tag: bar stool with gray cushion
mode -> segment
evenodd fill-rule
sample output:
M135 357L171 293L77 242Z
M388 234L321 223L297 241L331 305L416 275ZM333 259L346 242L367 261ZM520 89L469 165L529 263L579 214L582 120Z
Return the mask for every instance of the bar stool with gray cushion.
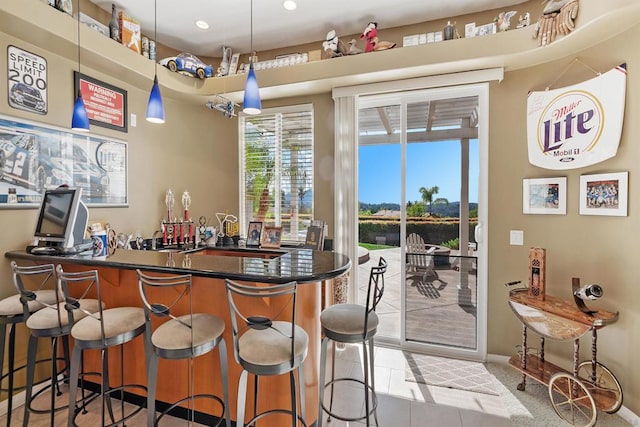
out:
M320 364L320 398L318 422L317 427L322 426L324 411L329 415L328 422L333 417L345 421L354 421L366 419L366 425L370 426L370 417L373 412L376 424L379 425L377 418L377 398L375 392L374 369L374 344L373 339L376 333L379 320L375 310L384 292L384 274L387 268L386 260L381 256L378 265L371 267L366 301L366 305L350 304L339 304L328 307L321 314L321 323L322 331L325 336L322 342ZM338 416L332 412L334 383L341 381L357 382L363 385L365 404L365 412L363 416L353 417ZM364 381L353 378L335 378L335 342L342 343L362 343ZM326 358L328 340L333 340L332 376L329 382L325 384ZM331 387L330 405L328 409L324 406L324 392L327 387ZM369 357L367 357L366 343L369 344ZM368 399L371 393L372 399Z
M22 390L25 386L16 387L14 383L14 375L18 370L26 368L27 364L15 368L15 330L16 324L23 323L28 319L29 315L41 309L47 305L55 305L59 300L59 296L55 289L55 281L54 266L50 264L36 267L23 267L25 272L30 271L34 276L40 276L39 282L46 288L45 282L51 281L51 289L36 290L34 298L29 300L23 300L26 305L26 312L20 292L0 300L0 380L8 379L8 386L0 390L7 393L7 426L11 424L13 397L15 392ZM6 329L10 324L8 354L7 372L3 374L6 337ZM15 271L14 265L13 261L11 269ZM16 280L14 276L14 286Z
M195 421L194 407L190 404L196 399L212 399L218 402L222 410L216 426L220 426L224 420L227 427L231 426L228 401L228 380L226 343L223 337L225 326L223 319L207 313L193 313L192 275L176 275L151 276L137 270L140 294L144 305L145 321L145 346L148 379L147 426L157 425L163 416L186 401L190 402L188 416L189 421ZM178 360L195 358L211 352L214 348L218 348L223 389L223 400L212 394L194 394L194 378L193 363L189 363L188 375L189 392L187 396L172 404L156 418L155 413L155 401L159 358Z
M50 413L50 425L54 426L54 417L56 412L67 409L67 405L55 406L55 397L61 395L59 384L68 381L69 357L69 343L68 338L74 319L83 318L85 312L94 312L98 310L98 301L94 299L83 299L80 303L81 310L69 310L64 301L57 302L55 299L62 295L59 288L53 264L21 267L12 261L14 283L19 292L25 317L27 317L26 324L30 331L30 335L28 344L26 390L25 397L25 410L23 420L23 426L28 426L31 413L41 414ZM51 366L50 377L53 383L33 394L37 347L39 338L51 338ZM62 339L66 375L61 379L58 375L57 363L61 360L57 357L58 338ZM48 410L34 409L33 403L40 395L50 390L50 404ZM30 307L34 304L41 304L41 309L30 314ZM75 400L70 403L75 407ZM54 394L54 387L58 392Z
M296 304L297 282L274 285L246 285L225 279L231 317L235 359L243 369L239 380L236 424L244 426L245 405L248 373L254 374L254 415L246 425L251 425L264 416L275 413L291 414L292 426L297 426L299 422L306 427L303 364L308 352L308 335L302 328L296 325ZM286 374L290 376L291 410L283 409L274 409L257 414L258 393L258 377ZM296 400L296 385L294 371L298 372L298 391L300 403L300 412ZM251 307L250 315L245 307Z
M77 392L81 360L81 354L83 350L94 349L101 350L101 387L100 391L101 401L101 425L105 427L105 406L108 411L111 421L109 426L120 425L144 409L144 405L130 410L125 416L124 394L126 390L135 389L140 390L146 393L147 388L141 384L124 384L124 374L125 370L123 352L123 345L144 332L144 309L137 307L129 307L103 308L102 296L98 273L96 270L77 272L65 272L58 265L57 273L63 291L67 306L74 309L73 313L82 312L81 318L76 317L70 334L74 341L71 365L69 401L73 402ZM112 388L109 383L109 372L108 349L115 346L120 346L120 385ZM99 309L94 312L83 309L82 302L88 295L96 295ZM116 420L114 416L111 400L113 394L120 395L120 418ZM68 427L74 426L78 411L69 406Z

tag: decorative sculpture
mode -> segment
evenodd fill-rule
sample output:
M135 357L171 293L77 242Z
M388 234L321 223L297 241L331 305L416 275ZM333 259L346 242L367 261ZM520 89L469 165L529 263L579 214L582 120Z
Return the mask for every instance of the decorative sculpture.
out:
M324 54L325 58L330 58L339 57L347 54L347 50L345 45L338 37L335 30L330 30L327 34L325 41L323 43Z
M500 12L498 16L493 20L496 22L497 30L501 32L509 30L511 25L510 20L516 13L516 11L510 11L506 12Z
M547 0L548 2L543 11L543 15L539 18L534 31L533 38L540 38L540 46L545 46L553 42L558 34L564 35L568 35L575 27L574 21L578 12L578 0Z
M379 41L377 34L377 22L369 22L367 26L363 32L360 36L361 39L366 39L365 52L384 50L392 48L396 46L396 43L385 41Z

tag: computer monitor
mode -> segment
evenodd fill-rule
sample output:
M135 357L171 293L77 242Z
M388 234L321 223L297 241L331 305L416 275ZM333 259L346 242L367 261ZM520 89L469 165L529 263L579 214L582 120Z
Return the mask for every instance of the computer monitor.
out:
M45 190L37 221L34 236L39 241L38 246L54 246L63 249L72 248L85 242L84 237L88 222L88 210L86 206L81 200L81 189L65 187L60 187L55 189Z

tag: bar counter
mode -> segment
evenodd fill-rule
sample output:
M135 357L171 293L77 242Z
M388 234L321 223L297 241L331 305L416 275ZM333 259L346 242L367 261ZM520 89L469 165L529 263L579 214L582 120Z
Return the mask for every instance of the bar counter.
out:
M102 289L103 300L107 308L122 306L142 306L137 283L136 268L148 272L175 274L193 274L194 312L208 312L221 317L226 323L224 336L227 346L231 419L235 420L238 381L241 370L234 358L229 311L224 283L226 278L260 286L295 281L299 283L296 322L309 334L309 352L304 364L306 413L307 426L315 423L318 411L318 381L321 332L319 320L321 308L323 282L330 281L347 272L351 266L349 258L341 254L303 249L285 249L264 250L249 248L206 248L183 252L141 251L119 249L109 256L74 255L68 256L34 255L22 250L6 252L5 256L20 263L60 263L65 271L98 270ZM171 402L187 394L187 361L168 361L161 359L159 364L157 401ZM274 408L290 408L289 384L287 374L274 377L262 377L260 383L259 411ZM212 393L222 395L219 363L215 349L213 353L195 359L195 393ZM124 346L125 368L125 383L147 384L143 342L141 337ZM118 384L120 376L119 355L115 352L110 358L110 377L112 384ZM92 371L99 367L100 352L88 351L85 355L86 371ZM207 401L196 401L196 409L204 414L219 415L219 408ZM265 417L262 426L280 426L290 423L290 419L280 415ZM254 309L274 315L278 308L264 301ZM247 409L253 398L253 387L248 386ZM247 416L251 417L252 411L247 410Z

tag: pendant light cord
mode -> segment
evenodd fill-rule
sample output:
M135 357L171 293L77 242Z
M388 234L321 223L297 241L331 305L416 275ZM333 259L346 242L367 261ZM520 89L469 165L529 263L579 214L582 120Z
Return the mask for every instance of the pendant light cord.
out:
M154 0L154 38L156 45L156 53L157 51L157 0ZM157 74L157 61L158 60L154 59L154 70L156 76Z
M80 0L78 0L78 10L77 21L78 41L78 56L77 54L78 60L78 73L79 75L81 71L80 68Z
M253 68L254 64L253 63L254 59L253 50L253 0L251 0L250 3L250 68Z

